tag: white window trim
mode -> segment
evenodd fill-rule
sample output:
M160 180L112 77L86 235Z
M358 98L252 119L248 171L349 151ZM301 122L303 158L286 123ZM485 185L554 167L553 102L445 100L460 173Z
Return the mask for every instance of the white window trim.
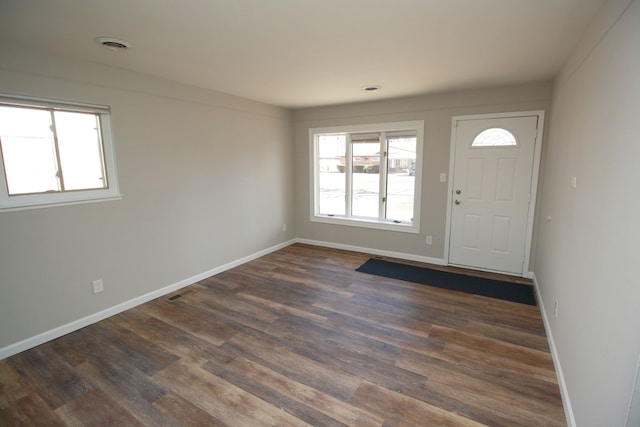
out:
M0 158L0 213L12 211L68 205L117 200L122 198L119 188L110 120L110 110L109 106L78 103L20 96L0 94L0 102L7 104L29 107L41 107L71 111L95 113L100 115L102 139L102 144L108 187L103 189L80 190L63 192L16 195L9 195L3 163Z
M310 221L320 223L394 231L418 234L420 230L421 184L422 180L424 135L424 121L412 121L374 124L324 127L309 129L310 198ZM382 132L402 131L404 130L416 130L416 157L413 223L397 223L391 220L345 216L320 214L317 210L320 196L318 191L319 173L316 160L318 154L317 135L328 134ZM350 155L350 144L347 144L347 155ZM349 172L346 179L351 179Z

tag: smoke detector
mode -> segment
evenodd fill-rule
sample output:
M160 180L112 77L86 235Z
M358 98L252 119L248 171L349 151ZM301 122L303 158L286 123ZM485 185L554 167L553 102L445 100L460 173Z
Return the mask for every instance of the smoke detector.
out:
M104 47L114 51L119 51L124 50L130 47L131 45L130 43L124 40L119 39L111 37L96 37L95 40Z

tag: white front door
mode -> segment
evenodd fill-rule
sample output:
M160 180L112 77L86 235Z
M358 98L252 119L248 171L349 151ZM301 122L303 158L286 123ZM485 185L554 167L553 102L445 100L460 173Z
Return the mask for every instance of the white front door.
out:
M535 113L527 116L454 119L454 133L452 155L454 160L452 177L448 255L449 264L485 270L524 275L529 268L523 264L528 257L528 237L530 217L534 213L529 204L533 199L532 177L534 170L534 157L538 135L538 122L541 117Z

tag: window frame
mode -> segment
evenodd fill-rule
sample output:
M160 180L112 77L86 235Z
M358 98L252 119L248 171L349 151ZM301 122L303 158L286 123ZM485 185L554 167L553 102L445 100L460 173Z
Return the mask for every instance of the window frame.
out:
M310 200L310 221L320 223L411 233L416 234L420 233L421 189L423 162L424 132L424 120L356 125L322 127L309 129ZM413 201L413 222L402 222L398 223L393 220L338 215L320 214L319 209L320 194L319 187L320 171L318 157L319 153L318 146L318 137L324 135L332 135L380 132L398 132L401 131L416 131L416 161L414 180L415 178ZM389 168L385 168L384 179L382 175L382 164L384 160L380 159L381 182L386 182ZM346 157L351 158L351 147L350 138L347 137ZM351 196L348 183L345 188L347 200L346 205L351 204ZM347 183L352 180L348 173L352 172L350 167L346 169L345 179Z
M116 200L122 198L119 188L110 116L110 106L89 104L19 96L0 93L0 105L14 107L37 109L51 112L60 111L95 114L99 117L102 156L103 166L107 184L106 188L69 190L54 192L9 195L3 155L0 149L0 212L49 207L55 206Z

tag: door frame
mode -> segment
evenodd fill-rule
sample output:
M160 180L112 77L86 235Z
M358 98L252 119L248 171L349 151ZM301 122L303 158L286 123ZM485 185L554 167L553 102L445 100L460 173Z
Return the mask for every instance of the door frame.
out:
M525 239L525 252L522 270L520 277L532 278L532 274L529 270L535 215L540 165L542 140L544 132L544 110L529 111L453 116L450 149L449 174L445 236L444 243L444 259L445 265L450 265L449 258L449 253L451 233L451 223L453 195L453 179L455 175L455 161L457 130L457 126L458 122L468 120L476 120L532 116L538 116L538 124L535 142L529 206ZM486 271L496 271L489 269L483 269ZM511 273L497 272L505 274L513 274ZM473 269L483 270L480 268Z

